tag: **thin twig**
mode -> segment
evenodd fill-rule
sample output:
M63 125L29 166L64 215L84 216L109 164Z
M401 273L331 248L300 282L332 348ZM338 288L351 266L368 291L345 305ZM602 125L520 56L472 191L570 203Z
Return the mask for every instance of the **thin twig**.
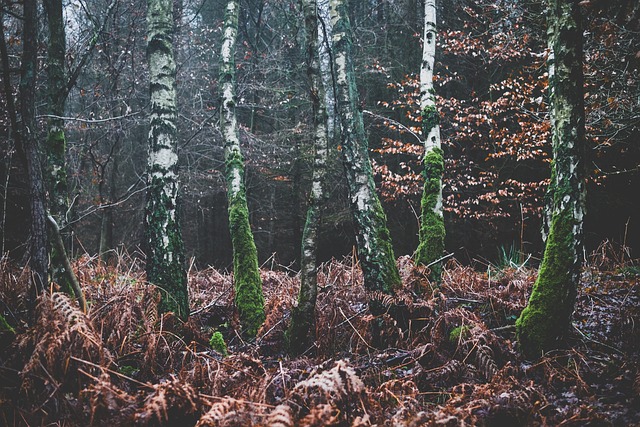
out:
M109 122L123 119L141 114L142 113L138 111L119 116L112 117L103 119L87 119L76 117L61 116L50 114L38 115L37 118L50 118L68 121L75 121L83 123L92 124L97 124Z
M340 312L347 322L352 328L357 335L367 347L373 350L375 350L375 348L368 344L366 341L358 331L344 313L342 309L342 307L338 307Z

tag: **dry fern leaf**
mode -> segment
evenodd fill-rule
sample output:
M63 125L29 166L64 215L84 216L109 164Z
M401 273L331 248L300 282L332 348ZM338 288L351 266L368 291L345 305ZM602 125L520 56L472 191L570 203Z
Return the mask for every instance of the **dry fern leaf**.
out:
M112 384L108 374L102 373L98 380L80 393L89 401L90 413L90 424L93 425L96 420L111 420L118 419L120 423L125 424L126 412L130 411L135 403L135 398Z
M285 404L281 404L276 407L269 415L266 422L267 427L294 427L294 421L291 407Z
M332 369L314 375L308 379L300 382L295 386L292 395L304 404L304 406L311 407L328 402L335 403L339 403L352 396L359 397L365 389L364 384L351 367L343 360L337 361Z
M314 407L309 414L302 419L301 420L299 425L307 427L314 427L333 426L338 424L340 420L340 410L329 404L322 404Z
M85 360L94 364L102 364L110 358L108 353L102 344L100 336L96 333L87 317L66 294L54 293L51 296L44 294L39 298L37 321L34 330L35 347L29 359L22 369L23 389L28 390L30 382L36 378L48 378L58 382L58 386L63 390L68 390L62 385L67 385L72 388L78 387L81 376L77 371L79 366L77 361L71 358Z
M219 426L230 413L235 412L238 408L237 401L232 398L226 397L222 400L214 403L208 412L203 415L197 423L195 427L208 427Z
M145 399L144 404L135 415L135 422L139 425L155 425L169 423L167 424L175 423L179 421L185 424L189 424L189 420L195 418L198 410L199 397L193 388L189 384L181 382L175 377L170 380L162 383L152 385L154 391Z

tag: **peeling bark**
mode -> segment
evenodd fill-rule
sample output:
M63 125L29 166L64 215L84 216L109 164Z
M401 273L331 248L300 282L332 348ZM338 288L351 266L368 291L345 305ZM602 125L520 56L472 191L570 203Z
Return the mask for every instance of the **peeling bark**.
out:
M549 30L550 44L553 50L552 77L549 83L553 149L552 181L549 193L552 198L551 221L543 258L537 279L527 306L516 321L516 329L519 345L524 354L530 357L538 357L543 352L557 347L559 341L569 328L580 276L583 241L583 220L585 208L585 142L582 60L582 32L579 5L571 0L550 0Z
M423 55L420 76L420 103L425 152L423 162L424 166L423 173L425 181L422 194L419 239L419 244L415 254L416 264L429 265L441 258L444 251L445 228L444 223L442 197L442 178L444 170L444 160L441 142L439 124L439 114L436 108L433 81L433 69L435 61L436 39L436 7L435 0L426 0L424 14ZM440 283L442 267L440 262L431 266L430 278L433 282Z
M184 251L178 215L178 179L176 122L176 69L173 52L172 37L174 29L173 22L173 0L148 0L147 20L148 28L147 56L149 65L151 110L150 119L147 190L147 199L145 211L145 233L147 248L147 261L146 268L148 281L158 286L161 290L160 310L173 312L182 319L187 319L189 312L186 272L184 268Z
M265 319L263 294L256 247L250 225L244 182L244 160L241 152L236 113L235 86L235 56L238 26L239 4L238 0L229 0L226 7L221 54L220 80L222 101L221 106L221 127L224 141L225 171L227 186L229 224L233 250L235 301L244 333L250 337L254 337Z
M358 96L352 59L352 37L347 8L344 0L330 0L330 9L332 26L333 58L336 80L337 108L341 121L342 135L342 150L351 202L351 208L356 228L356 240L359 259L363 273L365 286L368 290L391 294L401 284L384 212L376 192L368 150L368 143L363 124L362 111L357 107ZM385 309L380 300L371 300L370 308L375 314Z

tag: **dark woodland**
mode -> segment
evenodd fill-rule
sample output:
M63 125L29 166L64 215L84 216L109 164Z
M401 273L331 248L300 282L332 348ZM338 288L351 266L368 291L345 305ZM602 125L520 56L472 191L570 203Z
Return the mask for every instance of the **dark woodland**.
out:
M1 0L0 26L0 426L573 426L640 426L640 34L640 2L625 0Z

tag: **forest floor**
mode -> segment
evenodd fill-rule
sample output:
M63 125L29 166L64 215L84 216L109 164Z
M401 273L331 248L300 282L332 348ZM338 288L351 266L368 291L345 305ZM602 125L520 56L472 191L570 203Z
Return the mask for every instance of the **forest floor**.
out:
M501 267L489 266L482 273L450 259L444 271L442 286L431 289L424 270L405 257L398 260L404 286L393 303L401 308L397 317L368 315L361 274L353 259L329 262L320 266L316 342L305 355L293 358L286 355L285 332L300 282L292 271L262 270L268 317L255 342L243 342L234 319L232 277L213 269L189 271L190 299L194 312L186 324L169 315L157 315L157 291L145 282L140 263L124 255L109 267L88 255L74 263L90 306L87 314L82 313L68 297L56 292L40 297L31 328L27 326L26 293L27 273L4 260L0 264L0 308L16 333L0 332L0 425L35 425L264 426L464 426L521 426L525 425L604 426L640 425L640 268L606 245L589 259L579 290L572 330L565 340L565 347L534 361L525 360L516 349L513 323L524 306L537 272L515 262ZM209 341L214 331L221 331L229 347L226 357L212 349Z

